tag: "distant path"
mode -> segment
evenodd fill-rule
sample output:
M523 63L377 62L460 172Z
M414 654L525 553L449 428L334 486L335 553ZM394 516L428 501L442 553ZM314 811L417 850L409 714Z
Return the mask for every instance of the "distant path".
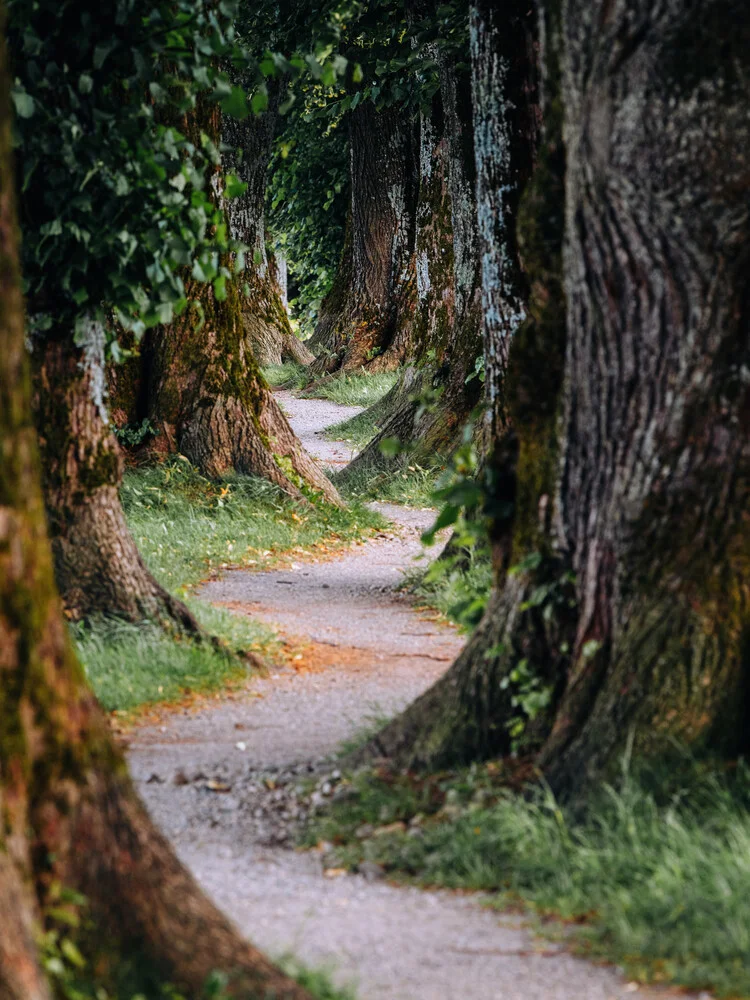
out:
M295 852L277 844L285 836L283 823L261 812L259 795L268 800L261 772L311 763L336 752L342 740L355 736L377 716L392 715L430 685L449 665L463 644L458 634L417 611L392 589L421 550L419 535L432 520L432 512L378 505L397 527L329 562L302 563L289 570L258 573L234 571L202 588L203 598L275 624L296 648L294 665L250 684L248 691L200 709L165 716L162 726L142 727L134 733L130 751L131 770L151 811L203 886L256 944L275 956L288 951L310 965L333 965L337 982L357 985L359 1000L623 1000L665 995L630 988L614 971L578 960L529 934L520 918L483 909L474 897L393 886L354 875L325 878L318 854ZM306 447L328 464L344 464L350 457L346 443L324 441L319 432L358 410L280 392L279 399Z

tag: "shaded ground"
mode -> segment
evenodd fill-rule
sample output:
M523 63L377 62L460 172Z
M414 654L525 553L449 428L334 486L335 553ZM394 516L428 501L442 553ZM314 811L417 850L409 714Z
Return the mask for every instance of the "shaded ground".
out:
M360 1000L607 1000L665 995L626 984L615 970L586 963L533 936L518 917L482 909L478 897L400 887L328 870L320 854L296 852L285 847L289 824L300 818L281 785L301 784L323 758L334 755L342 740L358 736L375 718L395 714L445 670L461 646L461 638L392 590L420 550L419 535L431 521L432 513L380 505L395 528L329 562L305 563L271 573L232 572L202 588L203 598L276 624L294 649L291 665L264 679L253 680L245 692L198 709L165 716L161 724L135 730L130 749L131 769L149 808L203 886L256 944L275 956L290 951L307 964L332 966L338 983L355 983ZM279 393L284 408L307 447L331 465L347 461L347 444L323 441L319 432L357 409Z

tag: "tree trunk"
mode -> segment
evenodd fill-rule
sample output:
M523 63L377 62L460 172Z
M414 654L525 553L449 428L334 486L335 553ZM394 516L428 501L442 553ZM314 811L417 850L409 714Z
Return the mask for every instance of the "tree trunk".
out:
M302 489L309 487L331 502L340 503L338 494L322 470L302 447L264 380L247 346L240 310L240 292L233 284L229 286L226 300L218 302L211 286L192 284L187 293L201 300L203 307L203 326L191 312L149 336L145 352L150 381L149 397L151 421L159 431L155 447L164 452L179 451L209 477L219 477L233 471L267 478L292 496L302 497Z
M750 488L750 408L746 374L750 366L750 301L747 278L750 261L750 10L739 0L716 0L700 6L677 0L610 5L595 26L589 23L584 0L567 0L563 20L566 71L563 88L567 152L565 282L568 305L568 335L557 495L560 539L576 573L579 611L573 662L555 725L540 758L556 788L573 788L579 775L607 770L633 733L635 753L659 753L675 739L699 751L731 756L748 750L750 679L750 538L746 522Z
M370 101L364 101L349 115L351 206L342 258L332 289L322 305L319 321L309 346L318 354L310 372L320 376L369 364L373 371L396 366L404 359L401 351L390 350L386 364L378 358L399 341L402 330L412 321L414 281L413 264L414 215L416 198L414 128L409 110L397 104L378 112Z
M502 637L500 669L490 660L472 685L470 646L443 680L379 737L377 751L430 763L508 751L517 707L503 702L501 691L517 694L519 668L547 689L547 706L524 723L524 738L558 795L581 795L592 780L613 772L628 743L643 757L669 752L677 740L694 752L730 757L748 751L750 673L747 505L750 491L750 424L746 375L750 362L750 308L746 277L750 254L750 125L747 120L750 13L743 3L724 0L699 7L676 0L608 3L594 19L585 0L568 0L545 11L546 144L520 213L519 244L531 287L529 315L511 344L506 384L509 415L518 436L512 559L536 553L534 573L509 577L481 627ZM551 602L558 579L557 630L550 639L529 616L538 604L541 585ZM477 693L480 684L495 692L489 711ZM494 738L476 737L490 716ZM564 217L564 255L555 235ZM562 596L574 579L574 600ZM565 152L559 146L564 111Z
M157 453L181 452L207 476L218 477L234 470L270 480L292 496L301 497L308 487L332 503L341 503L337 492L322 470L302 447L264 380L252 352L247 332L242 294L237 280L227 281L225 295L218 298L212 285L186 280L186 295L192 306L168 326L149 332L143 353L148 389L149 417L158 434L150 449ZM199 108L184 125L187 133L204 130L218 141L222 121L219 111ZM286 315L276 291L277 308Z
M225 167L232 170L247 187L243 194L228 201L226 207L231 236L248 248L243 278L244 288L241 302L242 320L247 343L259 366L278 365L288 358L306 366L314 359L312 353L293 333L275 268L271 266L266 246L265 209L267 178L277 120L281 83L271 80L268 110L262 113L249 115L241 121L225 115L222 120L222 140L231 151L225 154Z
M74 345L72 330L61 330L34 346L37 366L36 391L36 415L44 473L44 487L57 582L69 617L79 619L99 614L116 616L135 622L149 619L196 634L201 630L189 609L160 586L147 569L127 526L118 495L123 471L122 455L107 415L103 326L92 319L85 324L87 342L81 347Z
M448 454L460 441L461 431L479 401L482 387L479 379L471 377L481 353L481 265L476 224L474 163L472 143L470 78L439 54L441 85L430 113L422 113L420 124L419 192L416 214L415 258L416 298L413 320L394 343L395 356L409 365L389 397L378 406L381 430L344 472L344 479L363 468L387 470L395 461L381 453L380 446L385 438L396 438L404 449L395 463L433 461L436 453ZM383 357L387 360L392 352L389 348Z
M229 994L236 997L276 996L296 1000L311 999L243 940L201 892L152 824L136 797L105 720L88 688L69 644L55 586L40 483L40 468L33 422L18 263L11 153L10 99L5 47L0 45L0 356L0 594L0 660L3 675L0 749L3 822L0 839L0 996L5 1000L48 1000L49 992L40 970L32 928L59 885L86 894L91 925L83 942L96 972L104 978L118 959L135 960L136 969L147 963L197 1000L210 973L217 969L230 974Z

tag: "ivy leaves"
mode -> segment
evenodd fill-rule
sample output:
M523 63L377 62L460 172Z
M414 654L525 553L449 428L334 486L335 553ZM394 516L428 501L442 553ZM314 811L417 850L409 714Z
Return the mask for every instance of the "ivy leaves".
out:
M32 328L43 330L55 325L73 328L78 317L104 308L114 311L122 325L140 334L150 325L167 322L187 304L181 269L194 266L209 280L219 280L218 256L230 247L225 226L209 187L220 160L218 148L203 133L189 134L185 117L199 100L219 103L238 118L249 113L244 91L233 85L219 66L250 65L234 36L235 3L231 0L210 4L200 0L113 0L105 5L88 0L9 0L9 37L13 63L24 275ZM241 193L236 183L228 194Z

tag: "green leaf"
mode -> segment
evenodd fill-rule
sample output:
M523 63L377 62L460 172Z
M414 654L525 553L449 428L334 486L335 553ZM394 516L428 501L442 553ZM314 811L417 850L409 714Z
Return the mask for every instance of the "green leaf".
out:
M233 199L242 195L247 190L248 184L242 181L233 174L229 174L225 177L224 188L224 194L227 199Z
M268 93L264 90L259 90L254 93L251 100L251 111L256 115L266 111L268 107Z
M12 92L12 97L16 115L21 118L28 118L32 117L35 111L35 101L30 95L23 90L14 89Z
M233 86L229 95L221 100L221 108L224 113L239 120L246 118L250 112L248 108L246 94L243 88L237 86Z

